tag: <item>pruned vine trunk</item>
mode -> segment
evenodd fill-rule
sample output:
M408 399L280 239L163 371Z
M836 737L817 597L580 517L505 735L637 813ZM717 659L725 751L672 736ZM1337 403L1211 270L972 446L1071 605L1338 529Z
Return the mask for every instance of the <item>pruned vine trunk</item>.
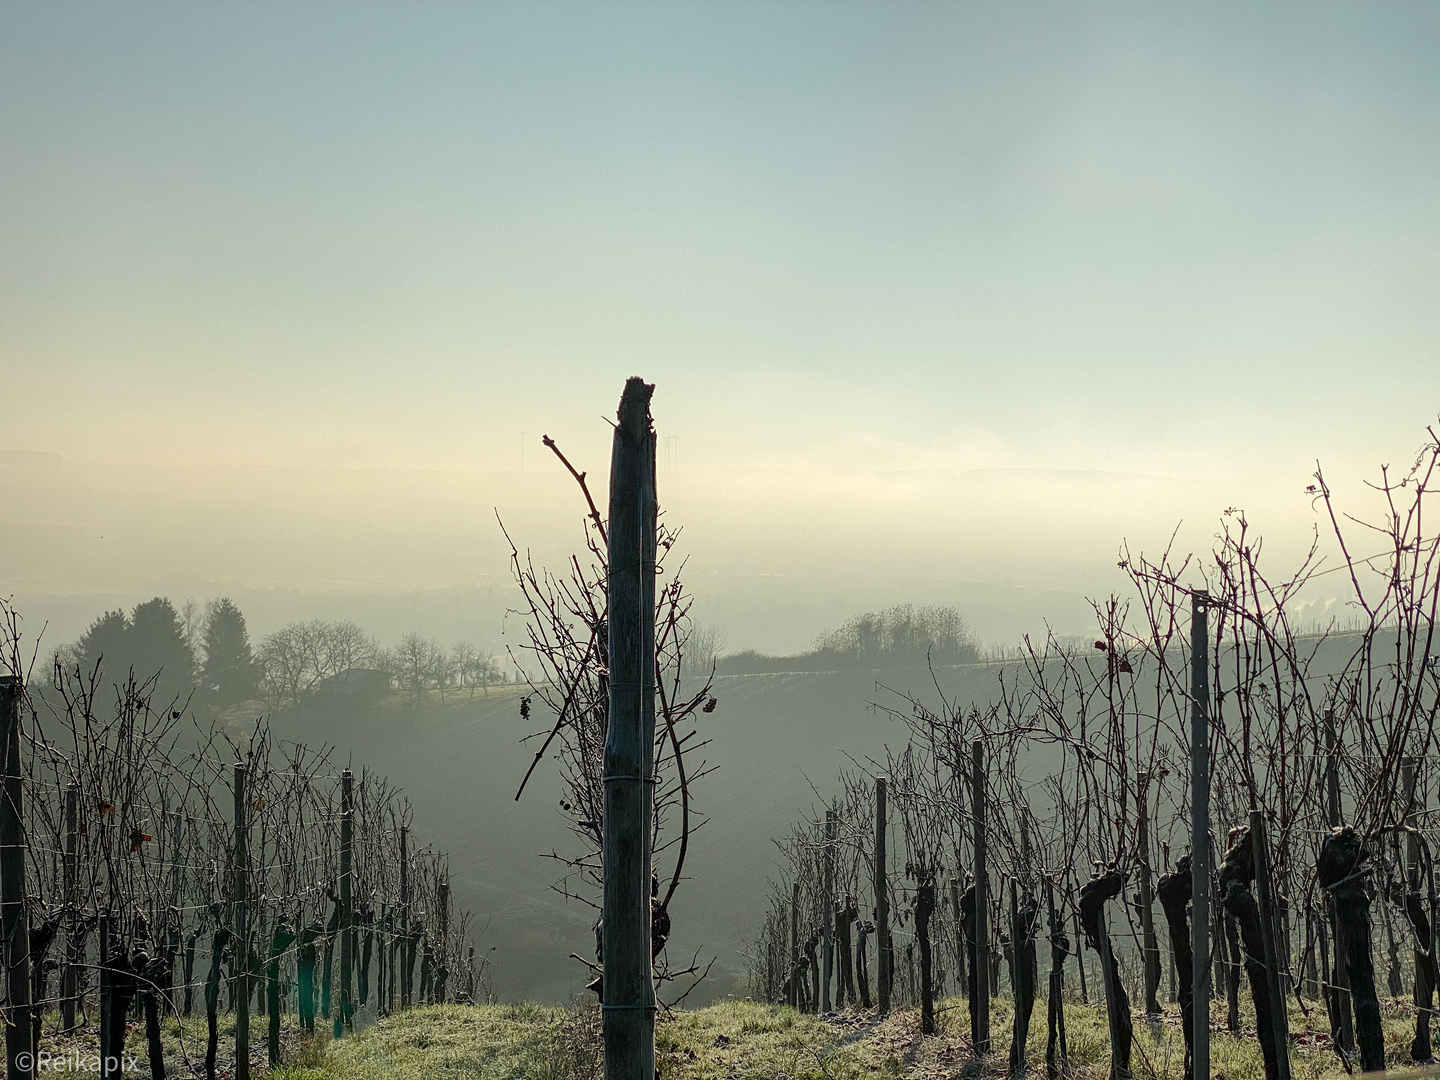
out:
M1414 951L1414 1002L1416 1006L1416 1018L1415 1035L1410 1048L1412 1060L1418 1063L1430 1061L1434 1056L1431 1035L1431 1022L1435 984L1435 971L1434 958L1430 950L1432 939L1431 922L1418 890L1412 889L1405 894L1405 909L1416 944Z
M1034 1004L1037 969L1035 934L1037 907L1033 897L1019 896L1016 881L1011 880L1011 936L1013 954L1012 981L1014 1000L1014 1012L1010 1053L1010 1074L1013 1080L1023 1080L1026 1070L1026 1050Z
M1368 911L1369 900L1364 887L1369 856L1359 835L1349 825L1332 830L1324 839L1317 864L1317 877L1333 900L1337 925L1344 952L1343 958L1354 1008L1355 1032L1362 1068L1365 1072L1383 1070L1385 1064L1384 1041L1378 997L1376 991Z
M1189 855L1178 860L1175 871L1161 876L1158 882L1157 894L1168 925L1174 968L1178 985L1178 1002L1181 1014L1186 1053L1184 1072L1185 1080L1193 1078L1194 1021L1193 1012L1194 990L1194 969L1187 906L1190 901L1193 885Z
M205 1062L206 1080L215 1080L218 1048L218 1021L219 1001L225 956L231 937L230 929L220 925L213 931L211 943L211 958L205 985L204 999L206 1008L207 1038Z
M1241 981L1241 949L1238 923L1233 916L1226 910L1223 917L1224 932L1222 952L1224 956L1224 983L1227 1007L1227 1029L1231 1035L1237 1036L1241 1034L1239 996ZM1223 911L1223 896L1221 907Z
M934 885L927 882L917 887L915 914L916 937L919 947L920 977L921 1035L934 1035L936 1031L934 1007L934 991L932 979L932 945L930 933L930 924L935 908Z
M872 1008L868 964L868 938L873 931L873 924L866 922L858 926L856 946L856 976L861 1007L867 1010Z
M1063 972L1065 960L1069 952L1070 942L1064 931L1064 919L1056 911L1051 883L1047 880L1045 886L1049 931L1051 967L1048 980L1046 1070L1047 1080L1056 1080L1069 1069L1063 998Z
M1254 875L1253 851L1248 827L1238 827L1230 832L1231 846L1226 852L1220 870L1223 904L1238 926L1240 941L1244 954L1245 969L1250 981L1256 1020L1257 1037L1260 1042L1267 1080L1280 1080L1279 1054L1284 1051L1277 1044L1277 1030L1272 1011L1272 994L1263 957L1265 952L1259 908L1250 888Z
M275 926L272 936L266 972L266 989L268 1012L267 1047L269 1064L274 1068L280 1064L281 1007L280 1002L280 960L296 938L287 921L281 919Z
M1123 876L1117 871L1111 871L1093 879L1082 888L1080 896L1080 916L1087 940L1098 955L1105 994L1111 1052L1110 1080L1128 1080L1132 1075L1130 1064L1133 1041L1133 1026L1128 995L1121 981L1113 953L1105 916L1105 903L1120 894L1124 884Z

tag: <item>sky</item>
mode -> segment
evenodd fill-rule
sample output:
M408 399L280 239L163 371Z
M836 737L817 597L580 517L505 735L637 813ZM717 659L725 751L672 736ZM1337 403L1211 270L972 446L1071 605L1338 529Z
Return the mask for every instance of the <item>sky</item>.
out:
M722 626L732 646L791 652L856 610L905 601L959 603L988 641L1085 620L1084 597L1113 588L1119 543L1206 546L1224 509L1242 505L1282 558L1304 547L1316 518L1303 492L1318 459L1346 490L1412 453L1440 407L1440 7L1427 3L790 3L697 4L5 4L0 23L0 371L8 406L0 435L0 590L62 638L76 635L100 605L166 595L242 596L259 633L306 613L355 617L391 639L411 626L495 640L508 593L502 518L519 544L554 562L582 540L580 497L538 441L548 433L604 488L609 423L626 375L654 381L663 504L683 535L699 615Z

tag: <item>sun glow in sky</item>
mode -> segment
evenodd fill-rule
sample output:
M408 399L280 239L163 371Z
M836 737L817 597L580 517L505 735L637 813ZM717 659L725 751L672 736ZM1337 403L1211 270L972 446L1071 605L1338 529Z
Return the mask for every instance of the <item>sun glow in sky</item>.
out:
M538 444L543 432L603 478L610 417L627 374L654 380L657 429L672 438L662 497L685 531L697 583L734 645L791 650L855 605L950 597L938 582L1079 592L1103 587L1121 539L1158 544L1180 519L1202 548L1225 507L1242 504L1290 549L1304 543L1313 515L1301 493L1317 458L1347 482L1408 456L1440 408L1440 15L1434 4L950 4L8 4L0 14L0 366L8 399L0 450L61 454L59 464L12 453L0 462L0 591L31 595L439 588L505 579L497 507L521 540L552 556L579 540L578 498ZM992 638L1036 624L1039 602L1017 623L1000 600L976 622Z

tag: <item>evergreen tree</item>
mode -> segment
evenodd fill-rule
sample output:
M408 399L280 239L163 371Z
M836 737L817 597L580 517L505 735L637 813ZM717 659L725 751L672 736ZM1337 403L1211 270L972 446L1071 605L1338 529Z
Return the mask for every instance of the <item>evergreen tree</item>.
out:
M251 648L245 617L229 597L212 601L208 606L203 638L204 656L201 684L221 708L248 700L255 696L258 672Z
M130 623L122 610L115 610L103 614L95 620L77 642L75 650L82 678L88 679L99 664L99 685L122 682L128 675L129 655L127 636Z
M126 635L129 656L137 681L142 682L152 677L157 679L153 701L157 707L164 707L177 698L184 699L195 686L195 660L193 652L185 639L183 624L175 608L167 598L157 597L134 608Z

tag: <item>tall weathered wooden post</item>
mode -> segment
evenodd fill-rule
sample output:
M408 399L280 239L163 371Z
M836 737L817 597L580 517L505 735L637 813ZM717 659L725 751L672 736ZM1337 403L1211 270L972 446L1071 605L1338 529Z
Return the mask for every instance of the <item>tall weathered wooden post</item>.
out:
M234 1080L249 1080L249 1045L250 959L249 914L247 766L238 761L233 768L233 847L232 910L234 942L234 963L235 1059Z
M0 676L0 750L4 755L3 800L0 804L0 932L2 936L9 1015L5 1028L7 1077L28 1079L34 1076L34 1026L31 1016L31 971L26 891L20 716L22 688L16 675Z
M654 699L654 586L656 543L655 443L649 408L654 387L633 376L624 387L613 437L610 481L607 552L609 693L608 728L603 760L604 806L602 931L604 1080L652 1080L655 1073L655 1003L651 951L651 861L650 838L653 792Z
M983 740L975 739L972 745L971 801L973 826L975 915L974 920L975 962L979 970L974 982L975 990L971 1004L974 1051L978 1057L990 1051L990 962L988 874L986 839L986 761Z
M346 1028L353 1025L351 988L353 964L353 937L351 931L353 922L352 899L353 788L353 773L347 768L341 775L340 864L339 896L340 916L338 932L340 936L340 979L339 1008L334 1012L332 1033L335 1038L341 1038Z
M1194 964L1192 995L1192 1076L1197 1080L1210 1080L1209 1008L1212 965L1204 959L1210 956L1209 930L1210 926L1211 866L1209 808L1209 701L1208 594L1202 590L1191 593L1192 604L1191 633L1191 862L1192 880L1191 955L1201 960Z
M891 992L889 909L888 905L886 835L886 800L887 778L880 776L875 780L876 814L874 848L875 862L874 873L877 955L877 994L879 1015L883 1016L889 1013Z

